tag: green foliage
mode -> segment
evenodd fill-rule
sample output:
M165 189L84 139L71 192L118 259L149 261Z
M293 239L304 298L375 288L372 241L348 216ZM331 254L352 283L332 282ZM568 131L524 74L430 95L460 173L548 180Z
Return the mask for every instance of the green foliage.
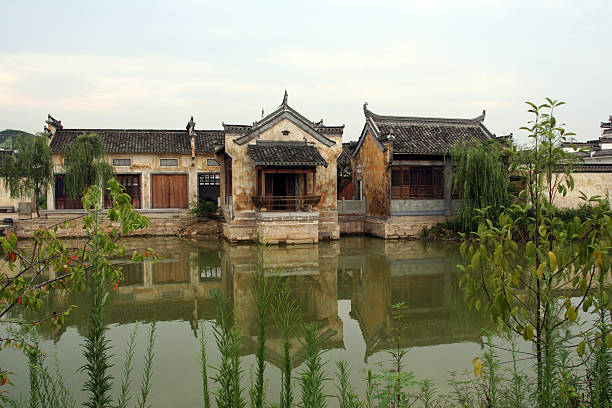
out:
M525 183L525 188L520 194L517 203L501 212L498 217L492 219L485 210L476 211L479 219L477 232L465 234L460 251L467 261L459 267L466 272L461 279L462 287L476 309L486 311L497 323L534 343L537 380L537 401L540 406L551 406L557 389L559 355L556 351L560 327L574 326L579 314L594 310L593 282L599 281L609 274L612 245L612 216L607 200L599 197L583 198L591 207L585 219L576 216L571 220L562 220L554 204L555 198L573 189L572 171L574 156L564 151L562 144L570 134L558 123L554 111L564 103L548 99L540 107L528 102L534 119L526 129L533 141L533 146L522 153L513 170ZM568 287L576 290L580 299L577 308L569 295L559 290Z
M209 217L217 213L218 207L216 203L212 201L206 200L198 200L200 201L190 203L190 213L198 217Z
M16 149L17 145L21 140L34 137L34 135L30 133L24 131L11 129L7 129L0 131L0 149L12 150ZM42 136L46 136L43 132Z
M357 396L355 390L350 381L350 364L344 360L336 361L336 366L338 370L336 374L338 395L337 396L339 408L360 408L361 405Z
M265 266L263 252L263 245L259 249L257 266L253 283L253 290L257 311L257 337L255 383L250 390L250 397L251 407L256 408L262 408L265 400L265 382L264 384L265 361L266 327L272 305L271 303L277 289L278 279L278 275L268 278L265 275Z
M201 320L200 325L199 337L200 341L200 360L202 380L203 404L203 408L210 408L210 395L208 377L208 373L207 354L206 349L205 326L205 322Z
M147 402L148 396L150 392L151 386L153 360L154 356L154 346L156 334L156 321L155 318L150 327L148 342L145 358L145 363L142 381L141 384L141 392L138 398L138 408L144 408L148 407Z
M97 134L82 134L75 139L70 146L65 164L65 192L68 197L72 199L80 199L89 186L104 186L114 175L113 167L106 161L106 153L103 141Z
M239 408L244 408L246 405L242 397L242 389L240 382L243 373L240 367L239 355L240 343L240 337L238 329L235 325L231 323L232 317L228 301L222 293L216 291L215 298L217 305L218 317L217 324L214 328L214 334L217 347L221 355L221 360L217 369L216 376L212 378L219 388L216 394L216 402L218 407Z
M103 281L95 272L92 281L92 290L93 304L89 316L90 320L87 333L85 339L84 349L83 353L87 362L81 367L80 371L85 373L87 378L83 390L88 393L88 400L85 405L91 408L100 408L109 406L111 400L110 393L112 386L112 377L109 371L112 366L109 361L111 357L109 353L110 349L109 341L106 337L106 329L103 321L104 315L104 309L109 295L102 288Z
M54 408L75 407L75 402L65 386L63 375L60 369L57 359L54 361L55 370L51 371L49 367L44 363L45 355L40 351L39 344L39 338L35 332L31 336L33 346L27 353L29 365L30 389L29 401L28 406L34 408L43 407Z
M124 361L123 374L123 378L121 388L121 392L120 396L118 400L118 408L127 408L130 398L129 394L131 383L131 375L133 367L132 363L133 359L135 344L135 338L138 328L138 323L136 323L133 330L130 335L130 338L128 344L128 349L126 353Z
M304 343L306 350L306 355L305 368L300 377L300 386L302 397L301 407L306 408L323 408L327 406L326 399L323 389L323 384L325 380L324 364L318 342L318 333L315 327L308 325L305 328L305 336Z
M11 310L23 308L38 311L49 292L57 285L68 290L80 291L87 287L92 295L92 304L84 347L85 364L82 368L87 378L83 388L88 392L87 406L107 406L111 401L109 394L112 379L109 373L110 345L105 335L104 308L108 299L107 287L110 282L117 285L122 276L120 269L111 262L110 258L123 254L124 250L119 241L123 235L148 226L148 219L133 209L129 196L115 180L109 180L108 189L112 202L108 217L119 224L119 229L102 227L105 211L102 206L101 191L98 186L89 187L83 198L83 206L86 212L76 218L81 220L86 236L82 248L68 248L66 242L56 239L56 233L62 224L35 231L32 241L27 246L19 247L16 235L0 238L0 244L7 255L12 276L5 274L0 275L0 297L2 306L0 318L8 314ZM36 321L14 319L7 321L24 327L43 324L62 325L71 308L69 308ZM34 357L31 352L36 348L23 339L9 336L0 340L0 345L16 347ZM31 371L34 390L40 382L38 375L40 370ZM144 259L143 255L136 253L131 258L135 261ZM54 278L46 278L50 271L55 271ZM1 371L2 378L6 378L7 372ZM155 262L154 252L152 258Z
M277 326L280 328L282 353L281 364L281 382L282 380L279 408L289 408L293 407L293 394L292 373L293 367L290 353L291 347L291 342L297 328L300 324L300 316L298 307L287 283L280 284L273 304L274 312Z
M487 218L495 219L499 214L509 203L509 182L507 161L502 145L496 141L489 141L484 143L465 142L455 145L452 150L453 176L453 184L454 190L459 196L461 203L457 217L458 231L470 231L475 229L474 208L483 210Z
M15 142L15 154L4 155L0 168L0 174L12 198L25 198L34 197L34 206L38 212L40 205L41 197L46 190L53 179L52 164L52 153L47 143L47 138L43 135L18 138Z
M593 203L585 202L576 208L556 208L556 215L562 222L566 223L570 223L574 221L577 216L580 220L585 220L592 219L595 215L597 210ZM609 202L607 199L604 201L602 201L602 205L609 208Z

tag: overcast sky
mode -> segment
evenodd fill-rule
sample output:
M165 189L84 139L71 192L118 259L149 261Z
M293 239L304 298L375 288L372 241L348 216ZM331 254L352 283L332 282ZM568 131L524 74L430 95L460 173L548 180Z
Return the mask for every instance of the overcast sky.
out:
M8 128L41 131L48 112L71 128L183 128L192 114L199 129L219 129L222 123L251 123L280 105L285 88L289 93L289 104L310 119L332 125L345 124L345 140L357 139L364 122L362 106L366 100L374 113L412 116L475 117L487 110L485 125L497 135L515 132L529 119L523 101L541 101L547 96L567 101L559 116L580 140L598 138L601 124L612 111L612 1L400 1L250 2L212 1L3 1L0 35L0 129Z

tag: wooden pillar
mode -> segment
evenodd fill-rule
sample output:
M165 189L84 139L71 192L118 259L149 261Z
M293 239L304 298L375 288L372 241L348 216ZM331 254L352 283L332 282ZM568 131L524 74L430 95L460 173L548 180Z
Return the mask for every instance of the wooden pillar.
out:
M316 170L313 169L312 171L313 181L313 190L312 195L316 195Z

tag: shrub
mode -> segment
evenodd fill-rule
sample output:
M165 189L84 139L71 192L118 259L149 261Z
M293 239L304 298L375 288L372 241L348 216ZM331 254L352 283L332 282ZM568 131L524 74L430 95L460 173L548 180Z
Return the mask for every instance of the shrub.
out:
M190 212L194 215L198 217L208 217L216 213L218 209L218 207L216 203L212 201L204 200L199 200L199 201L191 203L190 208Z

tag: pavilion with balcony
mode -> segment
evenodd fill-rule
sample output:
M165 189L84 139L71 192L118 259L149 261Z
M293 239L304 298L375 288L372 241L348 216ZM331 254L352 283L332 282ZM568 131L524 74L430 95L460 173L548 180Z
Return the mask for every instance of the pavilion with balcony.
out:
M257 141L255 145L248 145L248 153L255 166L256 172L256 194L252 198L254 206L261 211L308 211L319 203L322 195L317 194L316 178L318 165L327 168L328 164L314 145L299 141Z

